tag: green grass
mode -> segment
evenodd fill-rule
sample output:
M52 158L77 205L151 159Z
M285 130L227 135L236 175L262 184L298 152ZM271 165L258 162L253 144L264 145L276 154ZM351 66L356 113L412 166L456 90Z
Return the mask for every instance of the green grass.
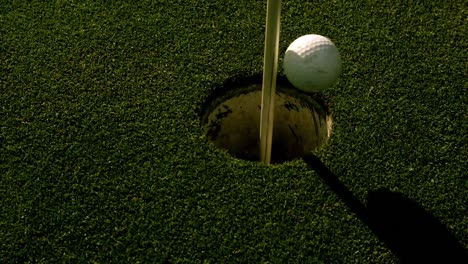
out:
M14 1L1 0L0 5L0 233L0 262L144 262L152 261L231 263L312 261L330 263L394 263L398 259L303 160L298 160L274 166L234 159L202 137L200 118L204 101L225 80L233 76L256 74L262 71L266 1L139 1L138 5L127 1ZM332 105L334 130L328 146L316 154L353 194L364 203L368 192L381 188L404 194L442 222L466 248L468 244L466 204L467 194L467 62L467 8L462 1L434 1L283 1L280 53L284 52L291 41L303 34L316 33L328 36L336 43L343 57L343 72L335 86L324 93Z

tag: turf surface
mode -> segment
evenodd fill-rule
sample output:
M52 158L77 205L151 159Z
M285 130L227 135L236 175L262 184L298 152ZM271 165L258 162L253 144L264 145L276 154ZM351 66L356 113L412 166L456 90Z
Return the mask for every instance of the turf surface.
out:
M366 196L376 190L402 195L439 221L466 250L468 243L467 184L467 42L466 38L468 9L462 1L283 1L280 53L284 52L290 42L302 34L317 33L330 37L341 51L344 71L335 86L324 93L332 105L335 129L327 147L315 154L336 178L330 183L309 163L299 160L273 166L235 159L203 138L200 117L204 102L225 80L234 76L257 74L262 71L265 1L130 1L1 1L0 5L0 262L149 262L260 262L389 263L398 262L399 252L374 229L361 211L372 199ZM403 215L402 226L412 222ZM430 238L434 229L427 229L426 235ZM391 216L399 214L396 207Z

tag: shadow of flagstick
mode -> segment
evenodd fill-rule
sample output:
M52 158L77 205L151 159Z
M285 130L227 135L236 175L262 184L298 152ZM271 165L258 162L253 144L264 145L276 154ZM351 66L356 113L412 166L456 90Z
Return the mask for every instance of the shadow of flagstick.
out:
M400 194L383 189L375 191L369 192L367 200L368 204L367 208L361 203L317 157L311 154L303 158L310 168L314 170L336 195L337 194L340 198L353 213L370 228L373 233L400 259L401 263L468 263L468 254L466 250L442 223L416 203Z

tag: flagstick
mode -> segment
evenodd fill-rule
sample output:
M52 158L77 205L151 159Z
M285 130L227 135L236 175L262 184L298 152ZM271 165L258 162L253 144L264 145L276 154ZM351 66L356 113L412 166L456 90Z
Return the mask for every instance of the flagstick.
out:
M262 99L261 106L260 131L260 158L262 162L269 164L271 159L272 140L274 116L274 102L276 90L276 82L278 62L278 53L280 24L281 0L267 0L267 10L265 36L264 60L263 73Z

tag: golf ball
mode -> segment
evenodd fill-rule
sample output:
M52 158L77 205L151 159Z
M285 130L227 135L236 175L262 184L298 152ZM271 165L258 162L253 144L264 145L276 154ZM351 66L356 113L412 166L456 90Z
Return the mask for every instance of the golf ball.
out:
M333 42L329 39L323 36L315 34L310 34L299 37L292 42L286 51L283 63L284 72L289 81L297 88L305 92L318 92L330 87L337 79L341 71L341 58L339 52Z

